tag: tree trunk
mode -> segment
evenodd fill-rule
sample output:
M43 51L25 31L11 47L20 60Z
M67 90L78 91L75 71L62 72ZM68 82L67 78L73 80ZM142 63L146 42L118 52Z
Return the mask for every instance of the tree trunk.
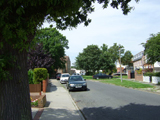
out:
M13 62L14 64L14 67L10 68L8 68L9 72L11 75L12 79L7 80L2 80L0 83L0 120L32 120L31 107L31 103L29 91L29 85L27 69L27 52L24 50L21 52L18 51L20 50L14 49L13 50L11 46L6 46L5 49L9 48L8 49L9 51L12 55L12 56L16 57L16 61L14 63L13 61L14 59L13 57L12 64Z

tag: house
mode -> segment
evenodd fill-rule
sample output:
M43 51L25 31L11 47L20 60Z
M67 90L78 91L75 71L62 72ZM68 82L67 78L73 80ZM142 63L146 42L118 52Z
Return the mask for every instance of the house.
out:
M71 68L71 71L75 71L73 72L76 73L80 75L85 75L86 74L85 70L78 70L74 68Z
M120 64L118 60L115 64L116 64L117 73L120 73ZM121 64L121 65L122 73L125 68L125 66Z
M144 55L144 51L142 51L137 54L132 58L134 69L134 70L142 68L143 69L147 69L154 70L156 72L160 72L160 62L158 62L158 61L153 64L149 64L147 61L147 57L148 56Z
M64 57L66 62L65 64L65 68L61 69L60 67L57 71L57 73L67 73L71 74L71 62L69 56L66 56Z
M156 72L160 72L160 61L159 63L158 61L154 63L154 71Z
M147 62L147 58L144 54L144 51L142 51L133 56L133 58L132 58L134 70L142 68L140 69L153 69L153 65L148 63Z

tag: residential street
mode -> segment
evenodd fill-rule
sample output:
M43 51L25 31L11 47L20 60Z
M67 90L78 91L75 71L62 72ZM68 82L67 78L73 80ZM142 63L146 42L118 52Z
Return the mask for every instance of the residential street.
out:
M76 91L70 92L70 93L72 97L84 116L87 120L159 120L160 118L159 116L160 112L160 95L155 94L141 91L112 85L110 85L94 81L91 81L87 80L88 86L88 91Z

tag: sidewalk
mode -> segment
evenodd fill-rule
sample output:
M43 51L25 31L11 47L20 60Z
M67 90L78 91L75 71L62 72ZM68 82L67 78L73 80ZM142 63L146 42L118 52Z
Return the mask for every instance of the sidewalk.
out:
M60 82L54 79L50 79L47 89L46 96L47 102L45 107L43 108L45 109L33 108L32 109L32 117L36 116L36 117L41 114L40 119L41 120L84 120L84 118L74 102L71 97L67 90L61 86ZM38 120L37 118L36 120Z

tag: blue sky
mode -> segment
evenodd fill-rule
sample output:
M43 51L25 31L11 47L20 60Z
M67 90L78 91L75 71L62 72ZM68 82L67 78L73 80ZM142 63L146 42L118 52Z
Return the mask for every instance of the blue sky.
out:
M132 1L129 6L133 6L136 8L127 15L123 15L121 9L114 9L109 6L107 9L103 9L101 5L97 4L93 5L95 6L95 12L89 14L89 18L93 20L92 21L86 28L83 24L81 24L76 28L71 29L73 30L68 30L60 31L60 33L64 35L69 41L69 48L70 49L66 50L66 55L70 57L71 63L74 63L76 58L81 51L89 45L98 45L99 47L103 45L103 44L107 44L109 48L110 47L115 43L123 45L125 50L130 50L133 55L137 54L139 52L144 50L144 49L141 44L142 43L146 42L152 33L155 34L159 32L160 32L160 0L141 0L138 4L133 0ZM50 25L47 23L43 23L45 24L41 27L47 27Z

